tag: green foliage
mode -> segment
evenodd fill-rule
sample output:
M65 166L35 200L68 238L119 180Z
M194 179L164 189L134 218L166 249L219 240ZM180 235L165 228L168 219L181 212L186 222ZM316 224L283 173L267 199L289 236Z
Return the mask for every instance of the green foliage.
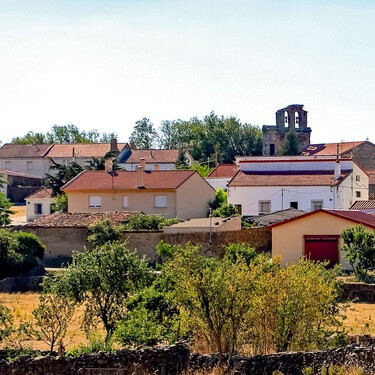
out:
M212 169L209 164L201 163L202 164L196 163L187 169L197 171L200 176L203 177L207 177L211 171Z
M5 194L0 192L0 226L4 226L10 224L11 222L10 215L14 213L10 208L13 205L8 198L6 198Z
M266 353L274 351L309 350L328 348L335 345L337 336L342 337L339 294L339 286L337 282L337 269L328 270L323 263L316 263L303 259L297 264L291 264L284 268L279 268L270 273L261 273L257 281L255 304L252 309L249 309L246 321L248 327L247 338L252 343L254 353Z
M67 357L71 357L75 358L85 354L92 354L102 352L110 353L114 351L113 346L111 341L107 341L103 338L96 334L92 334L94 335L90 335L88 344L80 344L70 349L66 354Z
M18 232L7 229L0 229L0 279L11 276L23 273L28 271L37 265L37 258L43 258L45 248L37 236L22 231Z
M162 216L154 214L149 214L149 215L142 213L137 213L132 215L129 219L125 225L125 229L130 231L149 230L159 230L166 226L171 225L178 222L180 220L176 218L166 219Z
M96 130L80 131L78 127L72 124L66 125L53 125L48 133L35 133L30 131L25 135L21 137L16 137L12 139L12 143L21 144L50 144L55 143L59 144L82 143L95 143L99 142L108 143L112 139L118 136L114 133L108 133L99 134Z
M62 212L67 212L68 210L68 198L67 194L63 193L62 193L55 195L53 206L53 211L57 212L61 211Z
M225 252L223 257L233 263L235 263L240 260L242 260L248 265L256 261L258 254L254 248L245 243L230 243L223 247Z
M207 159L214 159L220 163L231 163L236 156L251 155L261 155L262 147L262 133L259 127L245 123L241 123L240 120L232 116L229 117L219 116L212 112L201 119L193 117L186 121L182 120L162 121L160 128L160 147L170 149L188 150L194 159L203 163L207 162Z
M210 202L209 206L214 210L222 206L227 203L227 192L225 192L222 188L218 188L215 193L214 198L212 202Z
M127 301L127 306L128 314L125 319L118 324L115 335L117 341L126 346L135 347L141 345L146 345L151 346L160 343L174 343L182 338L186 339L189 335L189 330L184 324L184 320L181 316L180 312L170 299L169 295L176 280L171 280L168 274L162 272L157 274L155 279L151 286L142 290Z
M88 227L89 231L88 242L94 247L103 245L109 242L120 241L122 238L122 233L124 229L124 225L116 225L112 223L109 219L104 219L102 220L97 220L92 224Z
M52 189L53 196L55 196L62 193L61 188L64 185L68 182L73 178L83 171L83 169L78 163L71 161L67 166L62 164L57 163L52 159L50 159L50 170L55 171L51 174L46 174L45 181L46 186Z
M134 145L138 149L152 149L155 145L158 138L158 134L154 127L153 123L147 118L143 118L137 121L136 122L134 129L129 138L129 142Z
M85 309L84 324L87 333L100 320L106 332L106 342L111 338L117 320L123 318L126 314L125 302L130 294L143 287L147 280L149 273L145 259L139 259L136 253L129 250L124 242L109 242L103 245L84 252L74 252L71 264L54 279L53 290L57 293L68 297L79 304L83 304Z
M208 205L213 209L212 216L217 217L222 217L224 218L239 214L235 206L231 204L227 204L227 192L220 188L215 192L214 200Z
M234 205L230 204L224 204L212 212L212 216L225 218L239 214L238 213L237 209Z
M358 280L363 281L368 281L370 278L367 269L375 266L375 232L367 231L363 225L358 225L358 226L346 228L342 231L341 236L343 240L343 245L340 249L346 253L346 257L351 265Z
M5 307L7 306L0 305L0 343L11 335L14 330L13 321L14 319L12 314L9 308Z
M53 352L55 346L58 342L62 343L74 313L75 309L75 302L65 296L59 295L51 291L50 280L46 279L43 283L43 293L40 294L39 299L39 304L32 312L35 322L32 324L24 324L22 328L29 337L36 340L42 341L50 346L50 352Z
M298 137L295 131L291 131L287 133L286 139L284 143L282 151L282 155L288 156L289 155L299 155L300 152L299 147L299 142Z

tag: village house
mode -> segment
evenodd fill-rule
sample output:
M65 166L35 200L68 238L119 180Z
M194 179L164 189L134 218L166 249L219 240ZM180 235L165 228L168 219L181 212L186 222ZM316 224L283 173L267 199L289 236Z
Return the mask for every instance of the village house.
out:
M42 187L40 189L25 197L26 205L26 220L29 222L39 218L43 216L48 215L52 213L52 205L54 201L52 194L52 189Z
M229 182L235 175L239 169L237 164L219 164L213 169L205 179L212 187L216 190L220 188L225 191L227 190L227 186Z
M296 156L294 157L240 157L236 160L239 166L239 170L228 185L228 203L235 205L243 216L255 216L283 210L291 207L303 211L313 211L321 208L340 209L347 209L358 199L368 200L369 179L367 174L350 159L338 159L334 157L316 157Z
M142 159L137 171L112 171L110 167L103 171L84 171L67 183L62 189L68 196L68 212L72 213L79 212L131 211L141 211L147 214L157 214L169 218L177 217L183 219L207 217L208 209L207 204L213 199L215 191L196 171L188 170L157 170L151 171L145 170L145 161Z
M310 259L316 261L329 261L331 265L340 264L344 269L351 270L351 266L345 257L345 253L339 250L342 243L340 236L342 232L345 228L352 227L361 224L369 231L375 231L375 216L374 214L353 210L343 210L321 209L284 221L275 224L270 226L272 233L272 257L281 256L283 265L298 262L301 257L305 256Z

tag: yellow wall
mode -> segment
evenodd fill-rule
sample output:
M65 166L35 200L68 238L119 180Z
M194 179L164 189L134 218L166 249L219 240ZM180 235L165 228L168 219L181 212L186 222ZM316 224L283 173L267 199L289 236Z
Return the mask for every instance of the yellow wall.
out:
M273 257L281 255L283 258L283 265L297 262L304 254L304 235L340 235L343 229L349 227L357 225L351 221L325 213L320 211L308 216L272 228L272 255ZM339 250L339 259L340 263L344 269L351 269L351 266L345 258L345 253ZM339 238L339 247L342 244Z
M94 212L117 211L141 211L147 214L159 214L164 216L167 218L171 218L176 216L175 192L171 191L160 191L141 190L136 192L132 191L114 191L113 193L100 191L80 192L68 192L68 211L72 213L83 212ZM154 199L155 195L166 195L168 198L168 208L158 208L154 207ZM93 195L102 196L102 201L101 208L89 208L89 196ZM129 207L125 208L122 205L124 195L128 195Z

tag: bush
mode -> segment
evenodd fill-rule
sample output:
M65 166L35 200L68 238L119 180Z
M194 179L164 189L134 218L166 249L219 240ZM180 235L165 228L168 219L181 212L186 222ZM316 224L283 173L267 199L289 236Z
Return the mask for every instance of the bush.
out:
M108 242L112 242L117 241L122 239L122 233L124 229L124 225L120 224L120 225L113 224L108 218L103 220L97 220L88 227L89 231L88 242L94 247L103 245Z
M45 247L36 235L23 232L17 232L7 229L0 229L0 279L7 277L14 276L18 274L27 272L37 265L37 258L41 259L44 255Z
M166 219L160 215L152 214L148 215L143 213L138 213L132 216L131 216L125 226L125 229L130 231L147 230L161 230L165 226L171 225L180 221L176 218Z

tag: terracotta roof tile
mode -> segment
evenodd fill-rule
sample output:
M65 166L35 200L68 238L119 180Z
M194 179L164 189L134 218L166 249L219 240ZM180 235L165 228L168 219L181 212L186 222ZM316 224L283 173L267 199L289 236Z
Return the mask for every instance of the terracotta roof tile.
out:
M110 151L111 145L110 143L89 143L85 144L55 144L50 150L46 156L53 158L72 158L74 153L74 157L81 158L104 157L106 153ZM126 144L118 144L118 149L121 150Z
M37 199L52 198L52 189L46 188L44 187L40 189L25 197L25 201L27 199Z
M62 190L66 191L89 190L139 190L140 181L138 181L138 171L116 171L112 173L104 171L83 171L80 174L63 186ZM143 189L176 189L196 172L191 170L166 170L164 171L145 171L143 174Z
M234 164L223 164L215 167L208 176L207 178L233 178L234 176L237 172L239 168L238 165Z
M126 162L127 163L139 164L141 158L144 158L146 163L177 163L179 156L179 150L153 149L145 150L135 149L131 149L132 154Z
M0 158L39 158L44 156L53 145L51 144L14 144L8 143L3 145L0 149Z
M265 172L251 172L239 171L227 186L233 187L246 186L330 186L338 184L341 180L334 180L332 171L290 171L280 172L282 171L273 172L269 171ZM347 175L348 171L342 171L342 179Z
M357 141L355 142L347 142L319 144L312 144L303 149L302 155L323 155L321 156L337 155L337 149L341 155L360 145L365 142L361 141Z
M84 213L58 213L58 212L48 215L42 217L37 219L32 222L27 224L27 226L38 227L87 227L93 223L98 220L108 219L115 223L125 223L130 217L137 212L122 211L124 212L116 211L111 212L106 212Z
M368 174L369 178L369 184L371 185L375 185L375 171L373 170L367 170L366 173Z

